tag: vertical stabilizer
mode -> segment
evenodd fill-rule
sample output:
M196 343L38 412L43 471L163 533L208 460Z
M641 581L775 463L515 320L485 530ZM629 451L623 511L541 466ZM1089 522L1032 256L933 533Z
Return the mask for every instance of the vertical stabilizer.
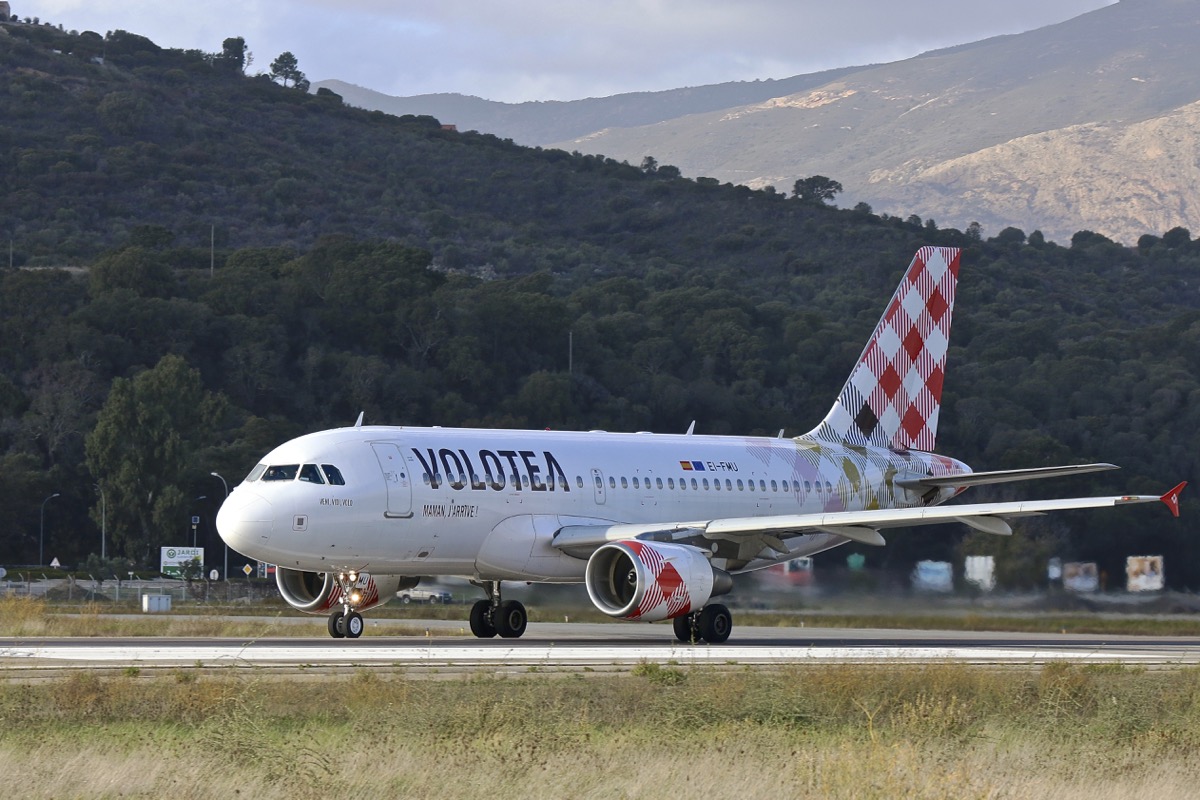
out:
M923 247L918 251L829 414L809 435L830 442L927 451L934 450L960 256L959 248Z

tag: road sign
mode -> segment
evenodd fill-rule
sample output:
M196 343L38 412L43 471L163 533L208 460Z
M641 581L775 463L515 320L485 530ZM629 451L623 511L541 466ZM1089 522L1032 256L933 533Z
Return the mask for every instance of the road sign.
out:
M244 574L248 577L253 573L253 568L249 564L245 564L242 570Z

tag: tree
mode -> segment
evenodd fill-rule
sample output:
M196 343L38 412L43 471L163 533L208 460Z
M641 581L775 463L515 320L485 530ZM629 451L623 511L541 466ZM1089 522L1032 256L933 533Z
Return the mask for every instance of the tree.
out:
M284 87L293 87L307 92L310 84L303 72L299 70L297 57L288 50L281 54L271 63L269 77L275 81L281 81Z
M221 54L216 61L218 65L233 71L243 72L247 64L246 56L248 48L243 37L232 37L224 40Z
M192 463L196 449L211 442L226 404L221 397L205 391L198 371L190 368L181 356L169 355L132 379L117 378L86 442L86 464L106 495L108 526L114 541L131 557L144 560L175 531L182 531L189 498L186 486L205 469ZM92 511L98 519L101 510L97 507Z
M843 191L843 186L837 181L818 174L810 177L797 180L794 185L793 192L793 197L806 204L823 205L833 200L835 196Z

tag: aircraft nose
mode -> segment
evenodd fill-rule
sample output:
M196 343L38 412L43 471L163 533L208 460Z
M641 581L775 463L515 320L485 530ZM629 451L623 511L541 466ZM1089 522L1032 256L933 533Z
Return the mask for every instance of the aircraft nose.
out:
M243 490L232 493L219 509L216 520L218 533L226 544L241 554L253 557L257 549L268 542L273 529L274 519L274 510L270 502L260 495Z

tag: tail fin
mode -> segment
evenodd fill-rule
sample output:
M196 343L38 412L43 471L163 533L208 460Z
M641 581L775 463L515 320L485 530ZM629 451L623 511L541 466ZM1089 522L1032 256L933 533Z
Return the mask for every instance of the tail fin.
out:
M961 250L954 248L924 247L919 249L829 414L809 436L831 442L928 451L934 450Z

